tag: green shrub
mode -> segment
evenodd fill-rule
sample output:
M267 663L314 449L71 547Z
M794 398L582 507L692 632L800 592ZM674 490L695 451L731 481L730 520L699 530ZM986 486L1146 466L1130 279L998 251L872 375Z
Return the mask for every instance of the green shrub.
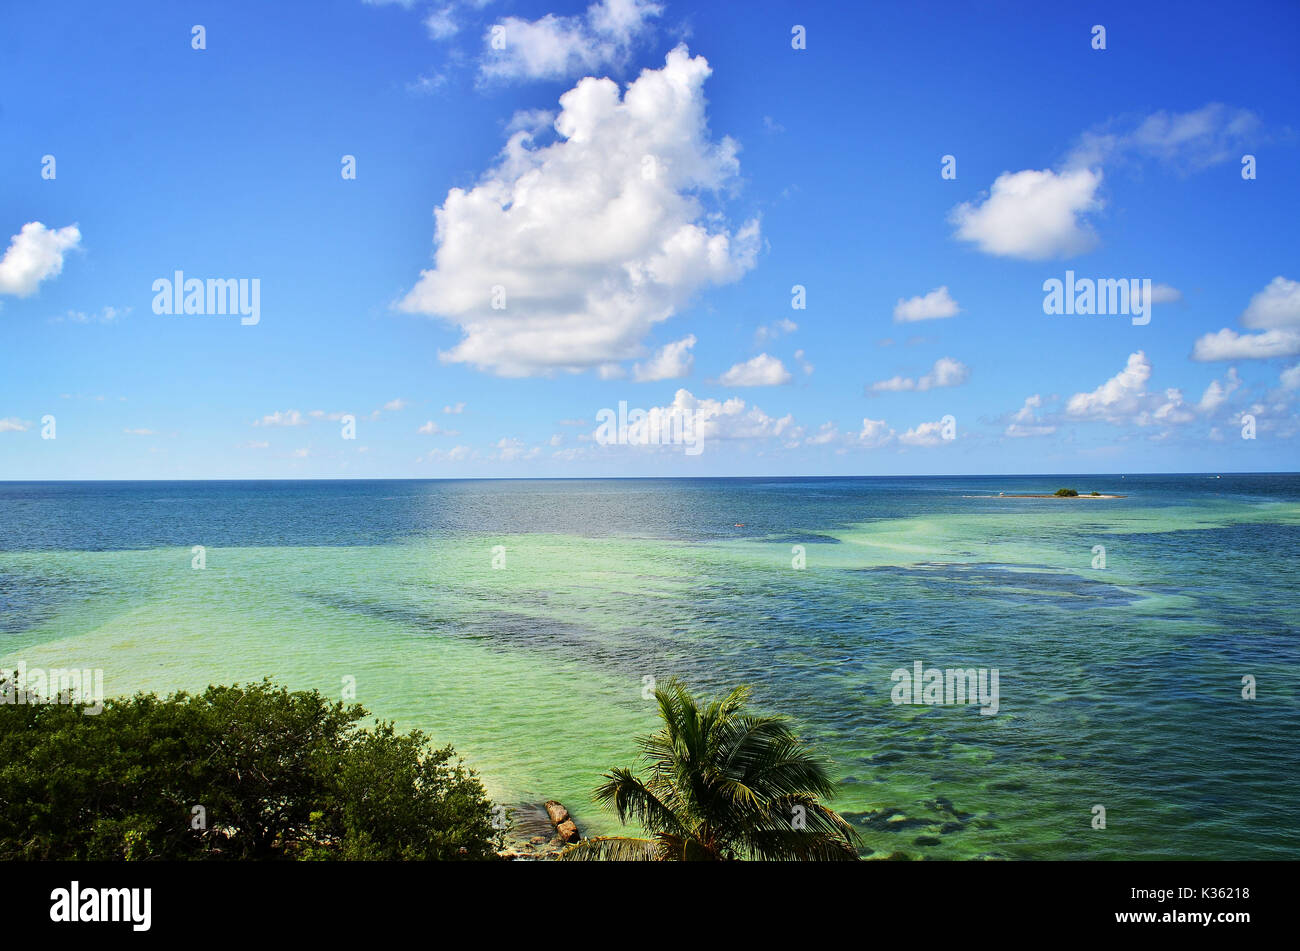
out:
M451 748L431 749L423 733L398 734L390 722L362 730L357 724L369 715L362 706L332 702L315 691L294 693L266 682L245 686L212 686L200 695L177 693L162 699L152 693L106 700L100 714L87 716L77 704L24 702L0 704L0 860L29 859L123 860L146 859L446 859L491 857L501 845L502 833L493 826L493 806L476 776L459 762ZM0 674L0 690L13 687Z
M1055 491L1054 495L1058 497L1077 497L1078 494L1077 490L1068 488L1062 488Z

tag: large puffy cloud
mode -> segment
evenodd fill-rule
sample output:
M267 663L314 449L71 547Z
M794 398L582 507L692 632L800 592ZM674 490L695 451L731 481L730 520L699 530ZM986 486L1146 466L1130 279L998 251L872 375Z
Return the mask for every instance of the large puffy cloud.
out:
M635 42L652 30L651 20L662 12L662 6L649 0L600 0L587 9L585 16L559 16L548 14L534 22L511 16L494 25L503 41L501 48L494 48L494 29L489 29L485 36L485 50L479 74L485 80L562 79L625 63Z
M918 378L911 378L896 376L890 379L873 383L870 388L872 392L892 392L927 391L931 389L960 385L969 379L970 371L968 366L950 357L941 357L935 363L930 372Z
M498 165L473 189L453 188L436 212L436 261L399 304L400 309L440 316L457 323L465 337L442 359L469 363L500 375L521 376L583 370L643 355L643 338L653 325L670 317L703 287L735 280L754 265L760 231L756 219L733 231L707 221L696 192L721 188L734 179L739 168L733 140L712 141L707 127L703 86L711 71L705 59L679 47L668 55L663 69L643 71L621 98L612 80L586 78L562 96L554 128L561 138L546 147L534 146L532 133L522 129L511 136Z
M11 238L9 246L0 262L0 293L25 297L34 293L42 281L58 275L62 270L65 253L79 244L81 236L76 224L57 229L50 229L40 222L29 222L22 227L19 233Z
M972 242L987 254L1036 260L1077 255L1096 246L1096 235L1086 220L1087 215L1100 209L1102 204L1096 194L1103 178L1100 170L1078 169L1058 173L1051 170L1028 170L1004 173L995 180L987 198L978 204L967 202L957 206L950 215L957 239Z

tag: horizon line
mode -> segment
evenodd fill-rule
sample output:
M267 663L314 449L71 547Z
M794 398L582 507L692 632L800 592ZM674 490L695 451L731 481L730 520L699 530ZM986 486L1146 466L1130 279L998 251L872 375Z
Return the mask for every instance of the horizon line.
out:
M1285 475L1300 476L1300 471L1290 470L1202 471L1061 472L1021 473L903 474L817 474L697 475L607 476L453 476L332 478L326 477L152 478L27 479L0 479L0 485L29 484L168 483L199 483L222 482L238 483L277 482L422 482L445 481L656 481L778 479L955 479L978 478L1046 478L1078 477L1095 478L1138 476L1250 476Z

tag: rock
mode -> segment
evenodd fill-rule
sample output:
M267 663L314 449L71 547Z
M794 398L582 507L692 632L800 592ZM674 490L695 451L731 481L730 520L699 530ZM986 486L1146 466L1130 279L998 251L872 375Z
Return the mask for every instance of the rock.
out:
M565 820L557 824L557 830L565 843L570 843L578 841L580 836L577 826L572 819L566 818Z
M568 811L559 801L549 800L545 802L545 808L551 820L557 827L562 823L570 819Z

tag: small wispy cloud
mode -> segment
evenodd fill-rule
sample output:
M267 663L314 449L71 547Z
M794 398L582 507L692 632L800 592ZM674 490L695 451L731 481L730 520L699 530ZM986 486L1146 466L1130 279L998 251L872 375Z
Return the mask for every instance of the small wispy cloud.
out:
M964 383L969 379L970 371L968 366L950 357L942 357L935 362L930 372L917 378L898 376L871 384L870 391L874 393L887 392L928 391L932 389L955 386Z
M97 312L88 312L69 310L64 314L52 318L52 322L57 323L65 322L83 324L110 324L131 313L132 307L119 308L106 306Z
M279 411L269 414L254 422L253 426L302 426L308 424L308 420L296 408L285 411Z

